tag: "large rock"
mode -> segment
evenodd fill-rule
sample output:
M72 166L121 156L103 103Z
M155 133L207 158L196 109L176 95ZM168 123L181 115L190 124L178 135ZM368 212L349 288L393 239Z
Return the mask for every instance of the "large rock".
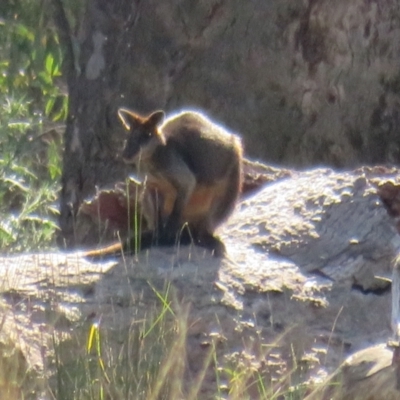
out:
M93 263L83 259L81 253L25 255L1 258L3 320L0 341L19 360L17 364L42 377L36 390L46 390L44 371L54 373L51 360L54 341L67 343L85 321L101 322L102 337L107 338L107 348L118 353L125 336L115 332L130 331L134 319L139 322L160 299L159 294L166 290L175 293L176 303L188 311L188 320L186 364L188 388L199 373L213 345L218 366L230 365L235 360L276 388L288 383L288 376L291 385L318 380L334 370L346 356L369 345L384 342L390 337L390 289L391 263L400 246L400 240L394 224L379 196L381 186L389 185L399 192L395 171L363 169L352 173L338 173L323 168L307 172L293 172L286 178L270 184L241 203L236 212L220 232L227 246L228 256L222 259L214 258L205 250L191 246L174 249L155 248L138 255L104 263ZM215 372L210 365L203 382L201 398L212 397L218 383ZM63 362L58 354L57 365Z

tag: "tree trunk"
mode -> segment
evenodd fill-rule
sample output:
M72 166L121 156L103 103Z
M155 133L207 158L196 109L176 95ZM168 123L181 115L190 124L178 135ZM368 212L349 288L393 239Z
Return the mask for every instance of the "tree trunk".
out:
M118 137L115 131L122 130L116 116L118 107L126 103L120 94L122 83L119 67L124 64L119 56L123 55L124 39L131 30L126 28L133 26L137 11L137 3L129 1L115 3L104 1L90 0L82 23L82 27L78 41L79 51L71 49L67 56L66 66L69 91L69 113L65 135L65 145L63 165L62 188L60 203L60 228L59 245L68 248L82 245L82 235L76 230L79 207L84 199L94 194L97 187L102 187L124 179L126 173L123 163L119 160L117 146L113 136ZM89 244L97 239L87 235L85 239ZM58 11L62 13L61 3L56 0ZM57 21L59 28L61 19L59 15ZM125 2L125 8L120 7ZM118 20L124 21L118 24Z

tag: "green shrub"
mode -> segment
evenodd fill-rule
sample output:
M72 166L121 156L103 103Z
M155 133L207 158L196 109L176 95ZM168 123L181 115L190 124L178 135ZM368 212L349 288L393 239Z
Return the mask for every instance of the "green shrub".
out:
M61 174L62 132L64 128L62 124L67 115L68 97L60 88L64 86L61 75L62 51L50 13L52 3L47 0L7 0L0 5L0 169L0 252L11 252L47 248L52 245L56 228L57 206L56 202L59 189L59 182Z

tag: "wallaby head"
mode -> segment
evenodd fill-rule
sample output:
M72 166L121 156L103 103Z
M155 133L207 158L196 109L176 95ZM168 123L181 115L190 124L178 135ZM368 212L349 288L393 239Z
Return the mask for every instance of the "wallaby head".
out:
M155 111L147 117L143 117L127 109L121 108L118 111L118 115L125 128L129 132L122 155L123 158L126 163L135 163L139 156L140 155L145 158L148 153L150 155L156 146L160 145L165 145L165 137L159 132L158 127L163 121L165 117L165 113L162 111Z

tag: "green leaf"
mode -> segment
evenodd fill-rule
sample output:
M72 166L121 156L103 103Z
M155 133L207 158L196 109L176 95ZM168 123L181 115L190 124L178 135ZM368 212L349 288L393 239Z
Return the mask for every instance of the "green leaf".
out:
M35 36L33 32L29 30L27 26L23 24L17 24L15 28L16 28L15 31L18 35L31 42L33 42L35 38Z
M46 73L47 71L48 75L52 76L53 74L54 57L53 56L51 53L49 53L46 58L45 63Z
M53 109L55 102L56 99L53 96L51 99L50 97L46 103L45 110L45 115L49 116L51 113Z
M11 243L15 241L15 235L13 235L11 231L7 230L7 229L0 225L0 245L3 247L7 246Z
M41 82L46 85L53 85L53 81L51 75L46 72L48 71L42 71L38 74L38 78L40 78ZM44 93L46 93L45 90ZM39 86L40 88L40 85Z

